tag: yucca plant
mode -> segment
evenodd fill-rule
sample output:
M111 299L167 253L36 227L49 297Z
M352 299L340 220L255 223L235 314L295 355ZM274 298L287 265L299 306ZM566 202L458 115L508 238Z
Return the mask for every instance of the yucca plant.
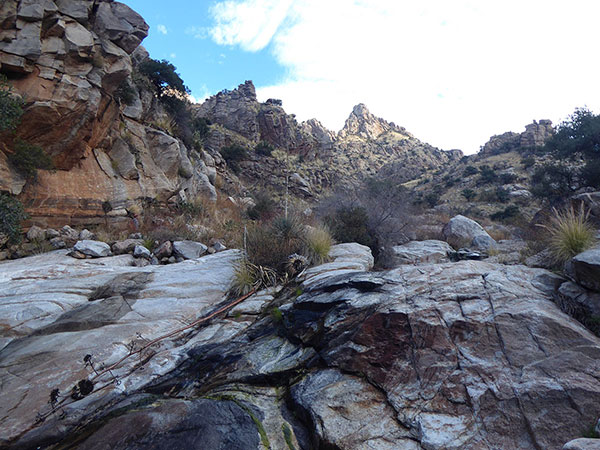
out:
M589 221L589 213L581 204L580 208L576 209L572 206L561 211L553 208L553 216L551 217L549 225L542 225L550 232L550 250L557 263L563 263L578 254L592 247L596 241L594 228Z
M276 285L278 280L277 273L272 269L258 265L253 264L244 258L239 261L235 268L234 277L231 288L234 295L238 296L242 296L265 287Z

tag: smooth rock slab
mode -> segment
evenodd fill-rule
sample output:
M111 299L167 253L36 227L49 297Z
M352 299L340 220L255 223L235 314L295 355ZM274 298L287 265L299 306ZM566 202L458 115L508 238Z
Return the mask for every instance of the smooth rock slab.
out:
M173 253L178 256L184 259L195 259L201 256L206 253L208 247L202 243L188 240L178 241L173 242Z
M76 243L74 247L75 250L88 256L99 258L100 257L105 257L111 255L111 250L109 245L105 243L100 241L86 240L81 240Z
M392 247L397 264L421 264L434 263L449 262L448 253L455 251L449 244L443 241L435 240L426 240L424 241L412 241L403 245Z

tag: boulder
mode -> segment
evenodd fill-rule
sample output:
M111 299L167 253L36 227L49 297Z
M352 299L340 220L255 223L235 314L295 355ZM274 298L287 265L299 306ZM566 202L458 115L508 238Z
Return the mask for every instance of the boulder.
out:
M175 255L184 259L195 259L201 256L206 253L208 247L202 243L188 240L182 241L173 241L173 251Z
M412 241L406 244L393 247L394 256L397 264L421 264L449 262L448 253L454 251L452 247L447 243L443 241L433 240L427 240L423 241Z
M154 254L160 261L164 258L169 258L172 254L173 250L173 246L171 242L172 241L166 241L159 246L159 247L154 250Z
M33 225L28 231L26 235L28 240L31 242L32 241L36 241L45 240L46 236L45 231L41 228L37 226Z
M85 255L97 258L102 257L111 256L111 251L110 246L104 242L91 240L81 240L76 243L74 247L75 250Z
M600 245L575 256L571 261L571 266L575 280L580 284L588 288L596 291L600 291Z
M562 450L600 450L600 439L584 438L580 438L567 442L562 448Z
M136 258L143 258L149 260L153 257L151 253L145 246L141 245L136 245L134 248L133 252L133 256Z
M128 253L132 253L136 246L142 246L144 242L140 239L125 239L127 240L119 241L115 242L112 246L112 250L115 255L118 255Z
M79 240L95 240L96 238L95 234L86 229L83 229L79 234Z
M489 235L478 223L462 215L457 215L450 220L444 227L442 231L445 240L456 249L463 247L471 247L476 250L487 251L496 246L496 242Z

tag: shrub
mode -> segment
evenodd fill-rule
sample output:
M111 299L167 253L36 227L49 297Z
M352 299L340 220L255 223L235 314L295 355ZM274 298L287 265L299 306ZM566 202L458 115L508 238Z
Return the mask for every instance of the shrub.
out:
M463 177L467 177L471 175L473 175L479 172L479 170L475 167L471 165L468 165L463 172Z
M369 228L369 217L366 209L361 206L356 206L352 207L342 207L336 210L334 215L324 218L336 241L341 242L356 242L368 246L375 254L378 250L377 240L374 234Z
M193 120L192 125L195 134L197 134L198 138L202 139L207 135L210 130L210 126L213 123L209 119L202 117L198 117Z
M255 265L268 267L274 269L280 273L284 272L287 259L291 254L297 253L302 254L305 247L305 242L306 236L305 227L294 217L278 217L270 223L258 223L251 225L248 229L246 243L246 249L248 260Z
M497 187L495 191L495 195L498 202L505 203L510 200L510 195L508 190L501 187Z
M582 153L589 157L597 157L600 153L600 115L595 115L589 110L585 108L578 108L574 112L568 119L564 121L558 126L557 131L547 142L544 150L553 152L560 156L571 156L577 153Z
M225 160L228 165L234 173L238 173L241 169L239 163L247 158L247 151L244 147L237 145L232 145L224 147L220 150L221 155Z
M118 104L130 105L135 100L137 93L135 89L131 85L127 79L124 79L120 84L114 94L115 99L120 103Z
M320 264L328 260L328 255L332 245L333 245L333 239L329 230L324 226L316 226L308 230L306 237L306 252L308 256L313 264Z
M471 189L464 189L461 194L462 194L464 198L468 201L470 201L474 199L476 195L476 192Z
M566 165L561 163L549 163L535 169L531 179L532 186L531 191L534 196L548 201L551 203L555 203L570 195L574 190L574 174L573 169Z
M600 158L596 159L587 161L581 172L581 176L585 185L595 188L600 188Z
M22 101L13 95L12 88L4 74L0 74L0 132L10 130L10 131L14 130L19 123L23 112L22 105Z
M274 215L276 208L276 204L274 200L265 192L260 191L255 194L255 205L251 207L247 210L248 217L252 220L266 220L270 219Z
M518 178L516 174L512 173L504 173L499 176L500 182L503 184L510 184L516 182Z
M154 86L160 96L173 90L181 94L187 94L190 92L177 72L174 65L165 60L160 61L151 59L147 59L138 66L138 69L141 74L145 75Z
M0 233L6 235L9 239L9 243L19 243L22 238L21 222L29 217L24 211L23 206L19 200L12 196L4 193L0 193Z
M514 205L509 205L504 210L491 214L490 217L491 219L497 221L506 221L507 219L511 219L516 217L520 214L520 210L518 206Z
M588 222L589 215L589 211L586 212L583 205L576 211L572 206L561 211L553 208L553 216L551 217L549 225L541 225L549 231L550 235L550 249L554 258L557 262L562 263L591 247L595 244L595 228Z
M38 146L30 144L18 138L14 142L14 152L8 156L8 158L12 165L28 180L35 180L37 177L37 169L45 169L49 170L54 168L52 161L48 155Z
M527 169L535 165L536 159L532 156L528 156L521 159L521 163L523 166L523 168Z
M431 208L435 207L439 202L440 198L440 194L438 192L434 191L434 192L427 193L424 198L425 203Z
M492 168L487 165L482 165L480 168L480 175L479 180L483 183L491 183L497 180L497 176L495 172Z
M271 144L267 143L268 142L261 141L256 145L255 150L256 153L263 156L271 156L272 152L273 152L274 148Z

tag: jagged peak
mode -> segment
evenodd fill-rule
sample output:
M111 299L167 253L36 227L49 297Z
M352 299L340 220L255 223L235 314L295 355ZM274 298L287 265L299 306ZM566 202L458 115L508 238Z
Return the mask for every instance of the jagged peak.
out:
M338 137L343 138L351 136L356 136L368 139L376 139L381 135L389 131L395 131L406 134L405 130L396 126L393 122L389 122L372 114L364 103L359 103L353 107L352 112L346 120L343 129L338 133Z

